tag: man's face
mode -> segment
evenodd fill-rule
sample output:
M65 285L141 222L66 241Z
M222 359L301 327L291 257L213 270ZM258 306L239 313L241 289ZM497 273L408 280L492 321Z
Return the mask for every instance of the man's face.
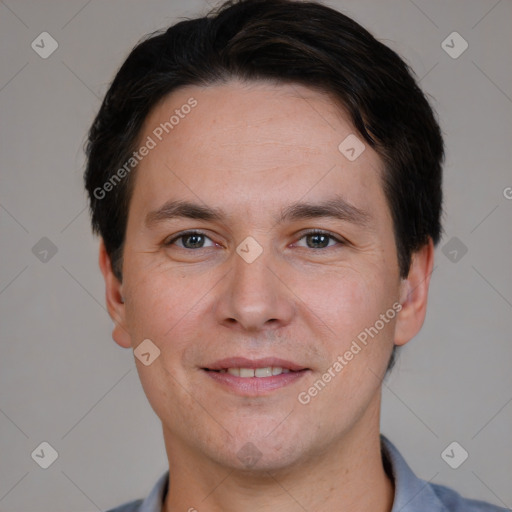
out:
M353 430L374 423L380 404L380 384L393 346L395 321L390 314L378 322L399 299L400 281L391 215L381 185L382 161L369 146L352 162L359 149L350 138L341 151L337 146L356 130L328 97L301 86L229 83L224 85L181 89L168 97L149 115L139 141L143 145L149 135L157 144L139 164L129 211L124 253L122 292L125 298L123 325L133 348L149 338L161 353L148 367L137 361L141 381L150 403L162 421L166 440L176 453L200 453L208 459L235 468L244 468L243 454L252 456L255 468L269 469L289 466L320 455ZM169 202L188 202L216 211L220 217L207 219L172 216ZM295 369L280 375L248 378L219 370L251 366ZM290 206L299 203L317 205L339 200L339 217ZM159 140L154 131L179 109L179 121ZM308 391L330 369L331 380L313 391ZM366 345L358 341L359 351L352 344L362 332L368 333ZM181 109L192 96L198 105ZM180 234L192 230L198 233L178 238ZM352 348L353 358L342 357Z

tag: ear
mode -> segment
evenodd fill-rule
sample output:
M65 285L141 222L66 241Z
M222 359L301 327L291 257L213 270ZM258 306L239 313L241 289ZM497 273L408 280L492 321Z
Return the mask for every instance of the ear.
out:
M433 267L434 255L434 245L430 238L429 243L425 245L412 255L411 266L407 278L402 280L400 288L400 303L402 307L398 315L395 330L395 345L404 345L414 337L419 331L423 325L426 313L430 280Z
M108 312L115 325L112 333L112 337L116 343L122 347L127 348L131 348L131 338L126 328L126 308L122 293L122 284L113 272L110 257L107 252L103 240L101 238L99 250L99 265L104 278L106 289L106 303Z

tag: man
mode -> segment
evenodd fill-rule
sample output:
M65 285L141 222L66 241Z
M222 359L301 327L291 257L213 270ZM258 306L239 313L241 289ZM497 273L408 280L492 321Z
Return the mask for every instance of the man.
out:
M393 362L394 349L405 344L419 332L424 320L435 245L440 239L442 139L434 114L403 61L351 19L321 4L279 0L249 0L227 3L208 17L184 21L142 42L132 52L115 77L91 129L87 149L86 186L90 196L93 228L101 236L100 266L105 279L108 310L115 322L113 338L120 346L133 349L143 388L163 427L169 469L147 498L121 506L115 511L344 511L361 512L492 511L498 507L461 498L455 491L417 479L393 445L379 433L381 381Z

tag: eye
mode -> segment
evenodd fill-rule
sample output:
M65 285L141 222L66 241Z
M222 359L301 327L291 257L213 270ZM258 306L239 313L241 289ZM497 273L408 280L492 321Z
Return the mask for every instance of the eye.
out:
M203 233L199 231L188 231L182 233L175 237L171 239L166 240L164 243L165 246L169 246L176 245L181 248L186 249L201 249L207 247L211 247L216 245L210 238ZM205 240L208 240L213 243L209 246L205 246ZM176 243L177 241L181 241L181 243Z
M187 249L191 250L212 247L216 245L205 233L198 231L187 231L165 241L163 245L167 247L175 245L183 249ZM303 234L299 240L306 240L306 248L313 249L322 249L331 247L337 245L345 245L346 243L343 239L336 237L327 231L317 230L312 230ZM206 240L210 240L210 245L205 245Z
M330 233L325 231L319 230L311 230L311 231L304 233L300 240L306 239L306 247L312 249L321 249L331 247L333 246L328 244L332 241L336 242L340 245L344 245L347 243L342 239L334 236Z

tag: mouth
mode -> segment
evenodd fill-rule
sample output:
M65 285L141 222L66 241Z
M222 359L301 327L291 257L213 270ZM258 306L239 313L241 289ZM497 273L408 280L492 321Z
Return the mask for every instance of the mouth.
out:
M251 378L255 377L260 378L264 378L283 374L284 373L289 373L293 370L276 366L274 367L266 366L268 367L257 368L229 367L231 368L217 370L207 369L205 371L212 371L220 373L228 373L235 376L243 378Z
M276 358L265 358L254 360L239 357L220 360L202 368L210 378L231 391L246 396L254 396L266 394L272 391L289 385L301 379L310 369L293 362Z

